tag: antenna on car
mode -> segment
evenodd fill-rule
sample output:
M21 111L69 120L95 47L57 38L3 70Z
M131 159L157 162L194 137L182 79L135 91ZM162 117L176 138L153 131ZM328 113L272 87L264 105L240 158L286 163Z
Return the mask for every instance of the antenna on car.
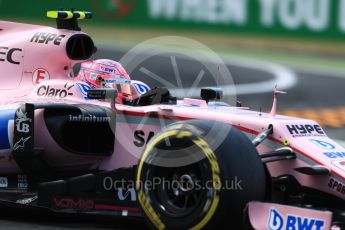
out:
M64 29L76 31L81 31L81 29L78 25L78 20L92 19L92 15L93 16L91 12L75 11L73 10L75 9L71 9L71 11L62 11L64 10L56 11L48 11L47 13L47 17L49 18L56 19L58 29Z
M275 117L276 115L277 109L277 105L278 101L277 100L277 96L280 94L286 94L286 92L280 91L279 92L278 87L276 84L273 94L274 95L273 102L270 114L271 117Z

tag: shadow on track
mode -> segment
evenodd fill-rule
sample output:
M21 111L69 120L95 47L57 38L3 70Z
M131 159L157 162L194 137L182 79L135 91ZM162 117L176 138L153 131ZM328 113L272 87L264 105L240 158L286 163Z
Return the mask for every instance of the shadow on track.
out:
M78 228L85 229L113 229L117 230L122 229L145 229L146 225L143 220L133 219L126 219L110 217L99 217L87 215L61 214L54 213L44 210L33 210L29 208L20 208L20 209L11 207L1 206L0 209L0 229L12 230L17 229L25 229L32 230L30 229L61 230L74 229Z

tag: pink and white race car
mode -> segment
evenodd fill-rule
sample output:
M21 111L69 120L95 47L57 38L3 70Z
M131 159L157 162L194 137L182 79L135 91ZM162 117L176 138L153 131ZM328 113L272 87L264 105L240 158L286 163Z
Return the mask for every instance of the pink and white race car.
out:
M0 199L3 204L41 208L57 212L144 218L150 227L157 229L211 229L220 228L243 229L314 229L341 229L345 222L345 149L329 138L315 121L276 115L276 90L272 112L267 114L221 103L222 93L219 89L207 88L201 89L201 99L190 99L176 100L165 88L155 88L141 94L129 104L116 104L117 91L113 89L90 89L89 85L73 78L73 66L90 58L96 51L93 40L78 27L77 19L91 19L91 13L71 11L55 11L47 14L57 20L58 29L48 27L0 21Z

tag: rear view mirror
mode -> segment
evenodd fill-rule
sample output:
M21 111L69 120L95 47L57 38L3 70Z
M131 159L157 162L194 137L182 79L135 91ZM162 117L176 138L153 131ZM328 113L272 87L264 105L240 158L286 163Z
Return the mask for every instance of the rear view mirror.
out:
M223 97L223 92L221 88L205 88L201 89L201 98L207 102L207 103L211 100L221 100Z

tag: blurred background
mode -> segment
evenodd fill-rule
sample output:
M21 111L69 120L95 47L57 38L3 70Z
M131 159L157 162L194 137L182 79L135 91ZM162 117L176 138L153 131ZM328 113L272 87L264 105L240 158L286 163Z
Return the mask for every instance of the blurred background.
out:
M94 16L92 20L79 22L82 29L93 37L99 50L95 58L111 58L119 61L126 52L138 44L152 38L164 36L179 36L199 42L207 46L220 56L229 69L237 88L237 98L245 106L255 110L269 111L272 104L272 92L275 85L289 93L279 98L279 113L311 119L316 121L322 125L330 137L344 145L345 135L345 0L72 0L0 0L0 20L5 20L55 26L55 21L45 17L47 10L71 9L89 11L93 12ZM176 74L171 66L178 65L181 76L185 83L185 89L192 85L198 73L198 63L185 57L175 60L162 55L146 62L146 69L166 79L173 79ZM141 71L132 71L132 78L145 81L152 86L162 84L153 80ZM44 226L36 223L29 225L25 222L22 228L30 229L51 226L51 222ZM12 217L4 222L7 229L11 229L13 222L18 220ZM205 86L211 82L204 80L200 83ZM57 229L70 229L58 225ZM169 47L169 52L175 47ZM123 228L128 227L126 222Z
M125 53L136 45L149 39L164 36L180 36L202 43L217 53L225 62L232 74L233 80L237 88L237 99L242 101L243 105L255 110L269 111L272 103L272 91L275 85L289 93L279 99L279 113L313 119L320 123L331 137L340 141L345 140L345 86L345 67L344 63L345 51L345 0L75 0L71 1L67 0L0 0L0 20L6 20L55 26L54 20L46 18L46 10L72 9L90 11L94 13L94 19L80 22L82 29L93 37L99 50L95 58L111 58L119 61ZM169 79L174 77L170 62L162 56L147 62L149 72ZM190 70L197 66L196 60L176 60L187 89L198 75ZM134 71L131 77L156 85L161 83L153 81L141 71ZM207 85L207 81L201 84Z
M95 15L92 20L79 22L82 29L93 37L99 50L95 58L111 58L119 61L125 53L136 45L149 39L164 36L180 36L202 43L217 53L225 62L232 74L233 80L237 88L237 99L242 101L243 105L255 110L269 111L272 103L272 91L275 85L289 93L281 97L279 103L279 113L316 120L323 126L331 137L340 141L345 140L345 85L345 67L344 63L345 51L345 0L72 0L16 0L0 0L0 20L6 20L55 26L55 21L44 16L48 10L70 9L90 11ZM147 69L164 78L173 78L172 64L162 56L147 62ZM186 83L185 87L191 86L198 73L190 70L197 66L196 61L183 59L177 61L181 76ZM156 85L160 84L139 71L134 71L131 77ZM207 85L207 81L201 84Z

